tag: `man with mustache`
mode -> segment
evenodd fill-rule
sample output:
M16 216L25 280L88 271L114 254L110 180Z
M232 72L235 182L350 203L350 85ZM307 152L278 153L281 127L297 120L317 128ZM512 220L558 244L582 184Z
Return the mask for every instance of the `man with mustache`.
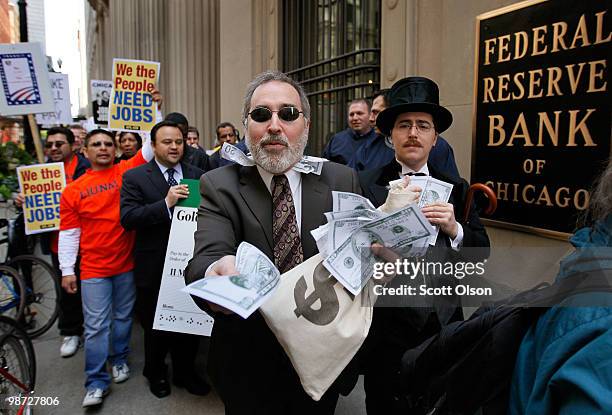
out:
M248 167L232 164L208 172L201 177L201 202L195 239L194 255L186 270L186 284L208 276L225 276L237 274L234 255L240 242L245 241L255 246L268 256L283 274L317 252L316 242L309 232L325 222L324 212L332 210L332 190L360 193L356 172L347 167L331 162L326 162L320 175L298 173L291 168L301 159L307 142L310 123L310 105L302 87L286 75L277 71L268 71L259 75L248 85L243 110L243 120L246 130L246 143L257 165ZM246 319L194 298L199 306L214 314L215 322L210 342L208 370L212 382L224 403L226 414L333 414L340 391L352 388L351 378L341 376L320 401L315 402L305 393L288 357L258 311Z
M442 172L428 162L428 158L440 134L452 124L452 113L440 105L438 87L432 80L421 77L409 77L400 80L393 85L388 95L390 106L378 114L376 124L380 131L391 138L395 152L395 159L382 168L360 172L359 176L364 195L370 199L375 206L381 205L387 199L389 182L405 176L430 176L454 185L448 203L436 202L423 207L422 212L432 225L437 225L440 229L435 245L439 249L427 254L444 256L433 260L450 261L467 256L464 260L477 261L488 256L489 238L475 210L471 209L467 222L463 222L464 208L468 185L467 181ZM439 307L434 299L433 308L387 307L375 307L372 326L362 350L365 371L364 384L368 415L381 414L409 413L398 409L399 397L394 395L395 390L391 386L400 367L400 360L404 351L419 344L439 330L442 325L454 320L463 319L460 305L451 297L449 302ZM483 247L479 252L461 250L470 247Z
M348 113L348 118L349 128L336 134L331 138L323 151L322 156L327 159L335 162L354 167L354 157L357 151L367 142L375 139L376 133L370 124L369 120L371 107L369 102L364 99L355 99L349 104Z
M395 159L395 153L390 138L381 133L376 125L376 121L378 114L388 107L387 96L389 89L383 89L375 92L373 96L369 122L376 132L375 136L366 140L366 142L357 150L353 159L349 164L349 166L359 171L380 168ZM439 171L443 172L452 177L460 177L457 166L455 161L453 149L445 139L439 134L435 143L428 157L428 164L432 165Z
M77 255L81 255L80 268L81 292L85 329L85 354L86 394L83 400L83 407L100 405L110 390L111 376L106 369L107 361L111 364L112 380L117 384L129 379L129 368L127 362L132 320L132 311L135 299L132 250L134 243L134 234L125 230L120 224L119 205L123 174L130 169L146 163L153 158L153 152L148 139L134 157L114 165L115 147L114 133L101 129L95 129L87 134L84 141L84 152L92 167L84 175L67 186L62 193L60 204L59 262L62 273L62 288L72 295L78 290L75 266Z
M74 147L76 143L76 137L71 129L60 127L52 127L47 132L47 138L45 142L45 152L48 163L63 162L66 181L67 185L83 175L90 166L89 161L81 154L74 151ZM69 293L61 289L59 300L58 328L63 339L60 349L60 356L66 358L72 356L77 352L83 331L83 318L80 289L73 293ZM50 251L52 261L57 277L61 279L61 271L59 267L58 250L58 243L59 231L54 231L41 234L41 248L45 253ZM25 199L21 192L15 200L16 207L21 207ZM79 275L78 262L77 260L75 272Z

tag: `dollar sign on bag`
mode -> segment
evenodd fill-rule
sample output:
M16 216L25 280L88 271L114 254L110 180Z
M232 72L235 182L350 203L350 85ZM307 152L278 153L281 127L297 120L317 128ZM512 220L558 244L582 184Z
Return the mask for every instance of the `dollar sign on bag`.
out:
M337 281L325 268L320 262L315 269L313 275L314 291L306 297L307 284L303 275L297 282L294 289L294 297L296 304L295 314L298 318L302 316L312 323L321 326L331 323L337 316L339 309L339 304L336 292L333 288ZM313 309L312 307L318 299L321 305L319 309Z

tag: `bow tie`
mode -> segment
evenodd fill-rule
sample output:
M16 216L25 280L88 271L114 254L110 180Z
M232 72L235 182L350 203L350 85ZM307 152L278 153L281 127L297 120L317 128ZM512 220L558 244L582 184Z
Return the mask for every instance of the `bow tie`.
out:
M409 172L404 175L406 176L428 176L424 173L420 172Z

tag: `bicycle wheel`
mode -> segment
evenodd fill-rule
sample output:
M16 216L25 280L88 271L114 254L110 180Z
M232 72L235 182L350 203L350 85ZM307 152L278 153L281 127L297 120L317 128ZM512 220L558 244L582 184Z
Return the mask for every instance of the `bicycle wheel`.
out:
M29 384L30 390L34 389L36 374L36 362L35 353L32 341L28 335L19 324L19 323L12 319L4 316L0 316L0 337L11 334L10 335L19 341L25 353L26 358L29 371Z
M54 323L58 316L59 310L59 298L61 289L54 268L47 262L33 255L21 255L11 259L8 264L19 271L23 278L26 284L26 303L24 313L24 327L29 336L33 338L45 333Z
M10 317L17 321L22 319L26 302L26 286L20 274L13 268L6 266L0 265L0 314Z
M24 407L15 402L11 402L10 398L21 397L26 397L34 390L35 376L35 361L31 342L25 333L17 326L15 322L5 317L1 317L0 324L0 364L0 413L5 414L19 414Z

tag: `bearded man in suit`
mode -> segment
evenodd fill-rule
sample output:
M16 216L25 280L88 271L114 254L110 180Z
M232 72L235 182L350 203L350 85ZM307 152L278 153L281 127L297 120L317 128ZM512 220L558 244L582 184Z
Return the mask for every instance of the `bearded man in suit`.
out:
M299 173L291 168L302 158L307 142L310 123L310 107L304 89L285 74L270 70L257 76L248 86L243 109L243 120L246 130L246 142L256 164L252 166L229 165L207 172L201 179L201 198L193 257L186 270L186 284L210 276L236 274L235 255L238 246L243 240L255 246L268 256L282 274L318 252L310 231L325 223L324 212L332 210L332 190L361 193L356 173L348 167L326 161L320 175ZM340 391L345 392L353 387L355 376L341 376L319 401L312 400L304 391L288 357L258 311L245 319L197 299L198 306L213 312L215 319L209 351L208 370L212 382L224 403L226 414L333 414Z

